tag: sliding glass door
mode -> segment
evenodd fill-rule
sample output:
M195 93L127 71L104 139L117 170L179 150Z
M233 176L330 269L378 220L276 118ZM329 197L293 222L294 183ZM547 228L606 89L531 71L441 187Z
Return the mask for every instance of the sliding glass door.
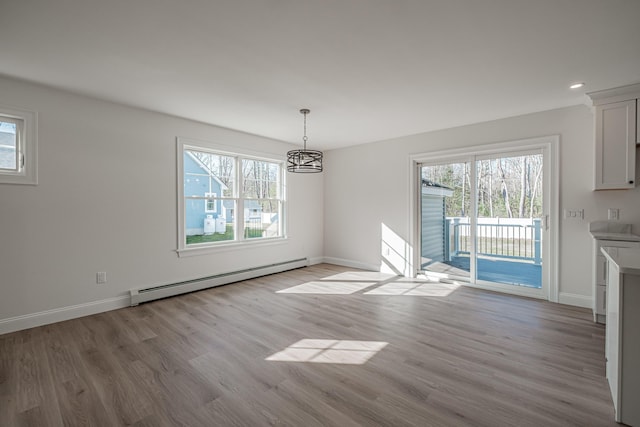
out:
M470 177L471 167L471 162L460 161L425 166L421 167L420 175L421 245L421 268L444 277L450 277L470 279L471 275L470 262L471 247L470 230L470 210L473 194Z
M539 153L528 154L492 157L476 161L476 230L475 234L476 244L475 256L477 270L476 281L483 281L536 288L542 288L542 232L543 200L543 156Z
M549 199L546 149L541 147L522 150L492 151L453 157L442 156L417 162L420 192L418 205L419 271L431 277L465 282L475 286L547 298L549 271L545 272L548 247L545 240L549 234L548 207Z

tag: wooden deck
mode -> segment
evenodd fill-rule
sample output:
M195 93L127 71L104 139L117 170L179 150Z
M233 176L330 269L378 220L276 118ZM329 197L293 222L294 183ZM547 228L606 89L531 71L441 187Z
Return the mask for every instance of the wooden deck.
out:
M481 280L537 288L541 288L542 271L541 266L528 261L507 260L496 258L483 257L478 259L478 278ZM426 268L430 271L449 274L464 277L469 277L470 265L470 258L467 256L454 256L450 262L441 262L429 264Z

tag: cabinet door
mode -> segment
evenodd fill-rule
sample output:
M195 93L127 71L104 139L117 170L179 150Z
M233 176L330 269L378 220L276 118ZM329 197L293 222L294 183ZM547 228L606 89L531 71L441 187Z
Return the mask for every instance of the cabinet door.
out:
M637 116L636 121L636 143L640 145L640 107L639 109L640 100L636 100L636 112Z
M606 293L607 287L603 285L599 285L596 287L597 299L596 297L597 303L597 310L596 314L599 314L606 315L607 304L606 299Z
M635 161L636 139L636 100L600 105L596 107L595 138L596 151L595 156L595 190L635 188Z
M597 256L597 262L596 269L597 273L596 280L596 285L606 285L606 284L607 276L606 278L607 270L607 261L605 257L603 256Z
M608 380L612 396L615 412L615 418L620 423L619 388L620 375L619 368L619 351L621 326L620 323L620 274L618 268L610 261L607 267L608 272L607 277L607 312L606 335L605 345L606 365L606 376Z

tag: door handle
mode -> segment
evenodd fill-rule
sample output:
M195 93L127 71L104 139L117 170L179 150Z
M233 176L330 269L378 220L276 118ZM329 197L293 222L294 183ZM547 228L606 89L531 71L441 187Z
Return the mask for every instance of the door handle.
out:
M548 214L544 216L544 226L545 230L549 230L549 216Z

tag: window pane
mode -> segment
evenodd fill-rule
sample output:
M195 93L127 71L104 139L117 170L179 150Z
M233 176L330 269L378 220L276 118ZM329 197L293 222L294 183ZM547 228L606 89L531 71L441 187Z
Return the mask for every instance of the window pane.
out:
M192 198L185 199L185 232L187 245L223 241L235 240L235 212L236 200L209 199L201 198L196 199ZM217 213L209 213L205 210L213 205Z
M234 197L234 193L235 159L232 157L204 152L189 150L184 150L184 164L185 196L205 196L209 193L214 193L223 197Z
M0 169L6 169L15 171L18 169L17 154L16 124L2 121L0 121Z
M243 186L243 197L259 199L275 199L280 197L279 191L280 169L280 165L276 163L250 159L242 159Z
M245 224L244 237L248 239L255 238L260 238L277 237L281 235L281 202L277 200L245 200L244 205L244 214Z
M470 219L469 214L472 191L470 185L471 162L455 162L436 165L427 165L421 167L420 219L421 223L421 268L426 271L462 277L470 277L470 255L472 240L470 236Z

